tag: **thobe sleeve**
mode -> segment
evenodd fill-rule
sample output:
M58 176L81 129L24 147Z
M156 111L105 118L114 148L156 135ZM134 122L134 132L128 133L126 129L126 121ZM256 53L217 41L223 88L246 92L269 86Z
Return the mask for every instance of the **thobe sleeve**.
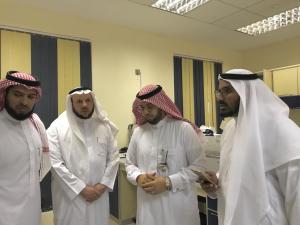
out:
M108 143L107 150L107 162L105 171L100 183L106 185L112 192L119 165L119 153L117 147L117 143L116 139L113 135L109 129L109 133L110 132Z
M284 197L284 200L287 218L289 222L289 225L299 225L300 217L300 163L300 159L296 159L276 169L276 173L280 187L281 190Z
M127 178L132 184L137 185L136 179L139 175L143 173L137 166L137 144L136 146L137 133L135 129L134 132L130 141L126 156L126 160L125 167L127 174Z
M42 181L45 176L46 176L49 171L51 167L51 165L49 153L49 148L47 148L43 147L41 151L41 155L40 170L40 181Z
M198 181L198 176L190 169L194 167L205 170L205 165L204 167L205 160L205 156L203 148L201 147L201 143L199 138L194 130L191 125L187 123L183 123L181 127L181 134L179 138L181 138L181 145L184 149L186 156L187 162L187 166L183 168L178 172L169 176L171 180L172 186L172 191L174 192L184 190L189 183Z
M49 152L49 148L47 135L45 127L43 123L40 119L37 114L33 113L32 116L32 120L33 124L37 130L39 134L41 139L42 147L40 150L40 168L39 173L40 177L40 181L42 181L49 171L51 167Z
M68 168L65 165L64 159L63 159L61 151L61 146L59 142L58 133L57 128L52 125L48 128L47 132L49 144L50 156L51 164L54 171L57 176L63 184L62 185L63 188L69 198L72 199L79 195L81 191L85 188L86 184L80 179L70 172Z

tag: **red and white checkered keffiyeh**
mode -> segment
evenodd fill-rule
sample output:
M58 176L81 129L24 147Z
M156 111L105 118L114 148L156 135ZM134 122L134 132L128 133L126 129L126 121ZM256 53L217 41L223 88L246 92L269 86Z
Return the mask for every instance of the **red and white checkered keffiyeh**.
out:
M20 72L8 72L8 75L5 77L11 76L8 80L7 78L0 81L0 111L2 111L5 106L5 103L6 89L11 86L21 85L29 89L35 90L37 93L37 97L36 102L41 98L42 92L41 88L38 81L31 75L26 73ZM48 141L45 128L43 123L38 116L34 112L29 119L37 130L40 136L42 144L42 151L40 167L40 179L41 179L46 175L49 170L51 166L50 164L49 151ZM35 86L30 84L35 83Z
M37 102L40 98L42 93L40 86L31 86L20 83L16 81L13 81L8 79L4 79L0 81L0 112L4 108L5 102L6 89L11 86L20 85L21 85L29 89L33 89L36 90L37 94ZM20 72L17 72L10 74L10 76L27 81L38 81L31 75L26 73Z
M200 134L201 130L194 124L187 120L183 118L181 113L177 107L174 103L166 94L163 89L162 90L153 96L149 97L142 100L137 97L134 102L132 107L132 111L134 114L136 119L136 123L139 125L146 123L146 121L142 115L142 113L139 106L143 103L141 102L147 102L152 104L156 106L165 112L166 112L167 116L171 117L178 120L182 120L187 122L191 124L197 133ZM158 88L160 86L151 84L144 87L139 91L138 95L141 96L145 95L152 92Z

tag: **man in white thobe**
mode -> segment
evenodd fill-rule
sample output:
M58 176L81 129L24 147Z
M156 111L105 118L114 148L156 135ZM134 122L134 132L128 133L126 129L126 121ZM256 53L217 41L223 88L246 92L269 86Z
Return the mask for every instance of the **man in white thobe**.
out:
M223 116L232 116L233 118L225 127L221 143L221 155L219 175L219 189L212 185L202 185L210 195L217 192L218 200L219 225L299 225L300 221L300 129L293 121L288 118L289 110L286 104L281 100L260 80L256 74L244 69L233 69L219 76L219 90L215 93L220 103L220 111ZM211 173L212 178L217 178Z
M0 225L40 225L41 217L41 209L40 182L50 169L49 151L46 132L43 124L37 115L33 113L34 106L41 96L40 82L31 75L26 73L14 71L9 71L4 79L0 81L0 130L1 134L0 139L1 146L0 147Z
M180 111L165 93L159 85L147 85L138 93L133 106L133 112L136 118L136 121L139 126L135 129L130 142L127 154L126 165L127 177L130 182L137 186L137 225L200 225L197 195L195 183L199 177L191 171L191 167L200 168L203 166L204 152L201 147L200 137L200 130L182 118Z
M118 168L119 158L116 143L116 135L118 131L115 125L107 118L100 105L96 100L94 93L90 89L81 87L71 90L67 97L67 108L51 125L47 131L49 140L51 163L53 168L52 193L54 220L54 225L108 225L109 215L109 198L108 191L112 191Z

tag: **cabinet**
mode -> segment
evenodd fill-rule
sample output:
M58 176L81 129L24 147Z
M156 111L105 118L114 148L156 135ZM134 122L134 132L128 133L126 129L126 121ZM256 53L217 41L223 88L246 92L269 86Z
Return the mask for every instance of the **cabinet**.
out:
M207 196L206 200L207 204L207 224L210 225L218 225L218 221L217 206L217 199L213 199Z
M263 72L263 80L268 87L272 90L273 90L273 78L272 71L264 69Z
M284 96L299 95L300 93L300 89L299 91L300 85L300 73L299 66L294 66L296 67L292 67L283 69L274 70L272 76L273 74L273 91L279 96Z
M115 183L113 191L110 194L110 212L112 219L118 223L119 225L123 225L132 223L136 215L136 187L127 181L126 174L124 162L125 159L121 159L120 162L118 173Z

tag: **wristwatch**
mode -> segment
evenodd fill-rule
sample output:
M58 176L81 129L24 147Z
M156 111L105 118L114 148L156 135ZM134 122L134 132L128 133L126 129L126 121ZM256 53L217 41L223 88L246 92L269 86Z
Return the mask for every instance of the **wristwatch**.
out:
M170 179L167 175L165 178L166 191L167 190L169 191L172 190L172 184Z

